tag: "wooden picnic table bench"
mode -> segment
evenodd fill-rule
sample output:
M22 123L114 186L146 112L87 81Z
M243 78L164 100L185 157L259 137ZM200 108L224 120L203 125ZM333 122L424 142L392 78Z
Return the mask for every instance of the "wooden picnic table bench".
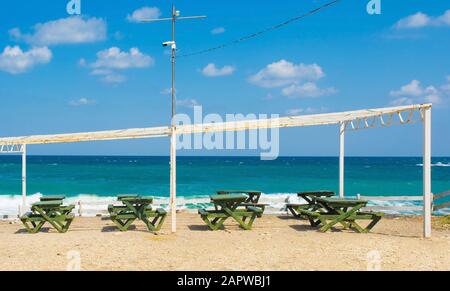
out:
M250 230L256 218L261 216L263 212L263 209L253 206L248 206L243 209L239 207L248 200L248 196L243 194L221 194L210 196L212 204L214 203L216 210L199 209L199 213L202 219L212 231L217 230L223 226L225 221L230 218L234 219L243 229ZM248 218L250 220L246 222Z
M315 211L307 209L298 209L301 215L305 215L314 227L322 225L319 231L326 232L337 224L343 225L345 229L352 229L360 233L368 233L381 219L384 215L383 213L365 212L360 210L367 205L369 201L354 199L328 198L316 197L316 203L320 205L320 209ZM370 222L367 227L364 228L356 222L360 220L369 220Z
M316 199L319 198L325 197L327 198L332 197L336 195L335 192L330 191L326 191L320 190L322 191L317 191L301 192L297 193L298 197L303 199L306 203L307 204L291 203L286 205L287 209L292 213L294 217L299 218L301 218L305 216L300 213L299 209L315 211L320 209L320 205L316 203Z
M264 212L266 207L270 205L267 204L259 203L262 193L261 191L247 190L221 190L216 192L218 193L216 194L221 195L239 194L243 194L247 195L247 199L242 203L241 202L241 206L246 207L255 207L259 208L263 211L262 212L259 216L260 218Z
M153 197L143 197L136 195L122 195L118 197L118 201L122 202L122 205L118 206L113 205L109 205L108 208L111 220L116 224L120 231L127 231L137 218L145 223L149 231L153 231L156 232L160 230L168 213L163 209L152 210Z
M22 216L21 220L28 232L33 234L38 232L42 229L43 225L47 222L53 226L59 233L63 233L67 232L75 216L70 212L76 207L73 205L67 206L63 206L63 200L50 200L48 201L43 201L32 204L31 211Z

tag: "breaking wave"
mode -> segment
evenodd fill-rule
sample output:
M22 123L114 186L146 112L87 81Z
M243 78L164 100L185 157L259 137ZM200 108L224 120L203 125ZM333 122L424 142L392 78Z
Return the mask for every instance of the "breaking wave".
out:
M117 203L116 197L104 197L91 194L81 194L77 196L67 198L66 203L76 205L75 213L79 214L81 212L83 216L91 217L99 215L107 215L107 205ZM296 193L275 193L273 194L263 194L260 201L261 203L269 205L266 209L266 213L273 214L282 214L286 213L286 209L285 205L288 203L305 203L302 199L297 197ZM6 219L15 218L18 216L20 206L23 198L19 195L0 195L0 218ZM185 197L181 196L177 198L178 209L190 212L195 212L200 208L206 208L211 206L209 198L205 196L199 197ZM398 207L421 206L420 202L402 201L371 201L369 206L393 206ZM155 197L154 205L167 209L169 205L169 197ZM27 196L27 202L28 206L37 201L43 196L40 192L32 195ZM397 214L420 215L422 212L409 212L389 211L390 214ZM445 209L436 214L445 215L450 215L450 209Z

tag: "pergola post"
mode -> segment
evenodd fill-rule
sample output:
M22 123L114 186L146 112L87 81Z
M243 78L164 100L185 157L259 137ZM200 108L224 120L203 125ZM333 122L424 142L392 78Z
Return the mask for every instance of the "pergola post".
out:
M175 233L177 229L177 222L176 217L177 213L176 194L176 137L177 139L176 132L176 128L172 127L171 139L170 152L170 204L172 224L172 233Z
M431 180L431 108L427 108L423 110L424 128L424 135L423 158L423 184L424 206L424 238L431 238L432 226L431 227L432 209L432 203Z
M345 177L344 171L345 151L345 122L341 122L340 125L340 144L339 165L339 194L340 198L344 198L345 194L344 193L344 175Z
M22 204L20 214L21 216L26 213L25 212L26 207L27 203L27 172L26 168L27 164L27 149L25 144L23 145L22 146Z

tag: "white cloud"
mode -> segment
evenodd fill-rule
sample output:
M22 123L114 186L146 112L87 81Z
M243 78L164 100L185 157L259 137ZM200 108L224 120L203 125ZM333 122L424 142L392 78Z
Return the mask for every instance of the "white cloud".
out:
M215 64L211 63L206 66L206 67L202 69L202 74L208 77L214 77L225 76L230 75L234 73L235 69L233 66L225 66L221 68L218 68Z
M297 109L290 109L286 111L286 114L292 116L297 116L303 114L304 110L305 109L299 108L295 108Z
M154 59L151 57L142 53L138 48L131 48L129 52L123 51L116 47L111 47L111 48L101 51L97 53L97 60L90 67L97 68L123 69L138 68L145 68L154 65Z
M411 15L400 20L393 26L397 29L408 29L421 28L429 26L450 26L450 10L448 10L443 14L436 17L430 16L421 12Z
M272 88L285 86L301 82L318 80L325 76L325 75L322 69L319 65L315 64L306 65L302 63L297 65L285 60L280 60L280 61L270 64L256 74L248 78L250 82L258 86L266 88Z
M127 16L127 20L131 22L138 22L144 19L158 19L161 15L162 14L159 8L155 7L142 7L142 8L135 10L132 14Z
M200 104L197 100L193 99L184 99L182 100L177 100L176 102L177 106L188 108L192 108L196 106L200 106Z
M215 35L220 34L226 33L224 32L226 31L224 27L218 27L216 28L212 30L211 29L211 34Z
M12 46L7 46L0 55L0 70L13 74L18 74L23 73L29 70L35 66L41 64L46 64L50 62L52 58L52 52L46 47L36 48L32 48L28 51L24 51L18 46L10 47Z
M106 69L94 69L91 71L91 75L97 76L101 76L100 80L101 80L106 83L122 83L126 81L126 77L113 71L114 70Z
M395 106L404 105L409 105L415 103L422 103L424 102L436 104L441 104L444 100L444 95L447 95L446 89L449 84L446 84L440 87L440 89L432 85L425 87L422 86L420 81L416 80L412 80L411 82L403 86L398 90L394 90L390 92L390 95L394 97L399 97L390 102L391 105L397 105Z
M410 83L403 86L398 90L392 91L390 93L391 96L414 96L416 97L422 95L424 90L418 80L412 80Z
M414 103L412 98L405 97L402 97L395 99L390 102L389 104L393 106L399 106L410 105Z
M334 94L338 91L334 87L322 88L319 87L316 82L325 76L323 69L317 64L306 64L302 63L296 64L283 59L268 65L257 73L249 77L249 82L257 86L264 88L277 88L282 87L281 94L290 98L317 97Z
M448 84L445 84L440 87L441 89L442 90L448 94L450 95L450 76L448 76L446 77L447 83Z
M308 83L300 84L302 85L294 84L285 88L282 90L282 94L290 98L315 97L319 97L336 93L336 89L331 87L323 89L318 87L317 84L310 82L306 82Z
M44 23L36 24L33 28L33 33L29 34L23 34L19 28L14 28L9 31L10 35L17 40L21 40L33 45L40 46L47 46L65 44L70 44L91 43L107 39L106 38L107 32L107 27L106 23L103 19L93 18L87 18L79 16L71 16L73 17L64 18Z
M150 67L154 65L154 59L150 56L144 54L137 48L131 48L128 52L112 46L111 48L97 52L97 60L89 65L85 59L80 59L79 64L82 66L92 68L91 75L102 76L101 80L108 83L121 83L126 81L126 77L116 72L117 70L136 69L140 69Z
M298 108L290 109L286 111L286 114L292 116L298 116L304 114L315 114L327 112L329 110L325 107L323 107L317 108L308 107L306 108Z
M93 105L96 103L95 100L93 100L86 98L81 98L77 100L73 100L69 102L69 105L72 106L76 107L80 106Z
M122 83L126 81L126 77L120 74L114 73L113 71L113 73L105 75L103 78L101 78L102 81L108 83Z
M423 13L419 12L417 13L409 16L398 21L395 26L397 29L408 28L418 28L426 26L430 24L431 20L429 16Z
M443 14L444 15L439 16L436 20L437 24L439 25L446 26L444 25L450 26L450 9Z

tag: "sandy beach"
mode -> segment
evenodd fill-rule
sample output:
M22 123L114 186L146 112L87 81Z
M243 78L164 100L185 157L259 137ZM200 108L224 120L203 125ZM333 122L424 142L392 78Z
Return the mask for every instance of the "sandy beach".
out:
M368 266L378 265L384 270L450 270L450 228L435 227L432 239L422 239L422 222L420 217L385 218L370 234L359 234L338 229L325 234L309 227L307 223L287 216L267 215L257 221L252 231L242 231L234 222L228 222L226 229L215 232L208 231L196 214L182 213L179 217L179 230L177 234L169 234L170 223L166 223L161 233L157 235L147 232L142 224L138 223L134 229L125 233L119 232L107 218L77 218L67 234L59 234L51 229L44 228L42 233L34 235L25 233L21 222L0 221L0 270L66 270L75 253L80 255L81 270L257 270L367 270Z

